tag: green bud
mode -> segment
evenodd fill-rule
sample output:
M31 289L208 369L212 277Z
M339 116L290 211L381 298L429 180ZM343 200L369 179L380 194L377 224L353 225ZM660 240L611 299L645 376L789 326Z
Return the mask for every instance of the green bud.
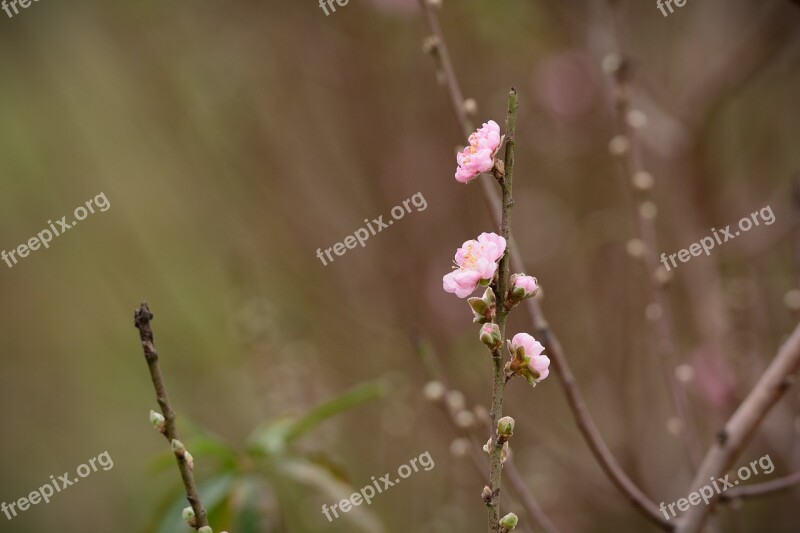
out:
M476 297L471 297L466 301L470 306L477 317L483 317L485 314L488 307L486 303L482 298Z
M163 415L152 410L150 412L150 421L155 429L162 433L165 431L165 419Z
M474 315L473 322L480 323L485 323L492 322L494 319L496 311L496 298L494 292L491 287L488 287L481 298L475 297L469 298L467 301L473 311Z
M186 453L186 449L183 443L177 439L173 439L171 442L171 446L173 451L176 455L181 456L185 454Z
M510 531L514 530L518 523L518 517L513 513L509 513L502 518L500 522L501 529L502 527L504 531Z
M494 292L491 287L490 287L486 289L482 298L485 301L491 306L497 305L496 304L496 298Z
M196 516L194 511L191 507L187 507L183 509L182 514L183 520L190 526L194 527L196 520Z
M498 422L497 432L499 436L507 438L512 436L515 425L515 421L512 417L506 416L501 418Z
M496 350L502 346L502 342L500 329L498 325L493 323L489 324L487 323L482 326L480 332L480 341L486 345L491 350Z

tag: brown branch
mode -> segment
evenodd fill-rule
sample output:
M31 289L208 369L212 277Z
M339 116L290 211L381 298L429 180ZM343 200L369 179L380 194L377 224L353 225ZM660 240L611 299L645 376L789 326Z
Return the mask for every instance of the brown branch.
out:
M170 444L175 440L180 441L177 430L175 414L171 406L163 376L158 361L159 356L155 348L153 332L150 323L154 316L150 311L147 303L142 303L140 308L134 312L135 326L139 331L142 345L160 408L165 419L163 433ZM201 503L193 475L192 467L183 453L175 454L188 501L195 514L195 522L192 526L196 530L208 525L206 512Z
M708 479L718 477L732 467L735 460L750 440L770 410L795 380L795 375L800 367L800 324L799 324L779 350L776 356L762 375L751 392L733 414L719 434L717 441L707 453L692 483L690 492L697 490L708 483ZM713 495L709 505L693 506L684 514L677 529L678 533L695 533L699 531L717 501Z
M665 530L671 530L673 526L663 518L654 502L638 488L622 469L600 434L587 408L557 337L551 330L536 298L529 298L525 302L531 316L537 338L544 345L580 430L594 456L609 479L635 507L642 514ZM463 100L436 14L426 0L419 0L434 39L431 54L445 76L445 81L460 124L466 136L472 132L472 125L463 110ZM492 201L497 197L489 180L480 179L486 204L495 222L500 220L500 211ZM512 270L524 272L518 256L514 254L511 258ZM517 249L511 235L507 243L511 249Z
M637 237L644 246L641 255L646 271L645 275L648 293L649 304L657 309L650 323L655 339L655 350L667 387L674 412L680 422L680 435L693 469L698 466L702 453L693 422L690 415L686 391L678 381L675 373L677 345L675 338L672 311L664 290L667 272L658 263L658 242L655 223L656 205L652 197L653 177L645 172L641 160L639 137L635 129L644 126L636 124L636 120L645 120L643 115L631 114L630 102L632 86L630 60L618 54L608 56L604 64L613 83L612 96L616 122L618 146L611 148L617 151L618 167L625 186L629 193ZM664 276L659 280L659 272Z
M735 487L721 494L721 500L726 501L759 497L782 491L791 489L800 483L800 471L774 480L743 486Z

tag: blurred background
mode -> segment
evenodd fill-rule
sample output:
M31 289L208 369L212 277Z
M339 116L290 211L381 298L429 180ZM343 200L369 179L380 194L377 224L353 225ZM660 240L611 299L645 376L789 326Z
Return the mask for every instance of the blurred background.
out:
M484 231L494 231L478 185L463 186L453 180L456 148L465 141L433 62L421 51L427 28L415 0L353 0L327 16L315 1L63 2L40 0L10 19L0 11L0 249L11 250L102 191L111 204L10 268L0 263L2 366L0 372L0 501L11 502L107 450L115 463L9 521L0 515L1 532L182 532L179 478L163 438L148 427L148 410L158 408L131 314L141 301L148 300L167 385L217 532L469 532L485 530L485 511L478 497L484 482L470 461L465 433L486 441L479 420L462 414L460 430L423 393L433 355L452 390L449 404L461 413L489 403L491 366L465 303L440 288L457 246ZM792 189L800 168L800 8L789 0L690 2L664 18L653 2L567 0L445 1L439 15L462 88L479 106L474 120L503 122L509 86L520 94L514 230L527 273L538 277L546 310L602 434L625 470L656 503L685 497L693 473L681 445L648 325L646 272L632 251L631 201L608 148L616 121L601 58L616 50L631 58L633 105L649 117L640 139L643 164L655 179L659 252L675 252L769 204L776 223L759 227L676 269L667 291L676 324L677 358L696 428L705 450L800 318L800 251ZM562 532L654 531L611 485L589 453L554 376L532 389L519 379L509 384L504 411L517 419L513 458L523 480ZM776 466L769 480L800 470L800 404L796 387L778 404L736 464L743 466L769 452ZM797 531L800 488L719 512L715 527L724 531ZM435 465L330 524L319 510L427 451ZM419 191L428 203L325 267L315 256ZM508 332L531 331L524 313L511 316ZM507 491L503 506L531 522Z

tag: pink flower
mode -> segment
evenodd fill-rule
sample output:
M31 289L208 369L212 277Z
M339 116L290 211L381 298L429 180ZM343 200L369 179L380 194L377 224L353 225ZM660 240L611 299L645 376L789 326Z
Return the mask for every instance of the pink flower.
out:
M481 173L490 171L494 165L494 156L501 143L500 129L497 123L490 120L469 137L469 146L465 147L463 151L457 154L458 167L454 178L461 183L467 183L473 180Z
M457 251L455 255L455 261L457 268L443 277L443 287L446 292L454 293L460 298L464 298L470 295L482 281L492 280L497 268L497 263L505 252L506 242L504 238L493 233L482 233L477 240L466 241Z
M512 278L512 295L519 300L535 295L538 290L538 283L536 278L522 274L515 274Z
M531 358L528 367L535 377L538 375L537 381L545 379L549 374L549 367L550 361L548 357L542 354L544 347L530 335L526 333L518 333L513 338L511 342L511 349L512 353L516 353L519 348L523 349L525 358Z

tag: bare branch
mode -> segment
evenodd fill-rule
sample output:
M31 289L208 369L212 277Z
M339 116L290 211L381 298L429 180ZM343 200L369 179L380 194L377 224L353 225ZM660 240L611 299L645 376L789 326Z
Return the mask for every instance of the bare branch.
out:
M778 353L750 393L734 413L718 436L717 442L711 447L701 465L691 485L691 492L706 484L708 479L720 476L733 466L734 462L758 428L770 410L792 384L800 366L800 323L779 350ZM709 513L717 501L713 496L709 505L691 506L683 517L677 530L680 533L696 533L701 529Z
M154 316L150 311L147 303L142 303L140 308L134 312L135 326L139 331L145 357L148 365L158 401L165 420L163 434L171 444L175 440L180 441L177 430L175 413L172 409L158 359L158 354L155 348L153 332L150 323ZM175 454L189 503L195 514L195 523L192 527L196 530L208 525L206 512L201 503L194 478L192 468L185 454Z
M727 501L765 496L773 493L791 489L800 483L800 471L771 481L736 487L725 492L721 496L722 501Z

